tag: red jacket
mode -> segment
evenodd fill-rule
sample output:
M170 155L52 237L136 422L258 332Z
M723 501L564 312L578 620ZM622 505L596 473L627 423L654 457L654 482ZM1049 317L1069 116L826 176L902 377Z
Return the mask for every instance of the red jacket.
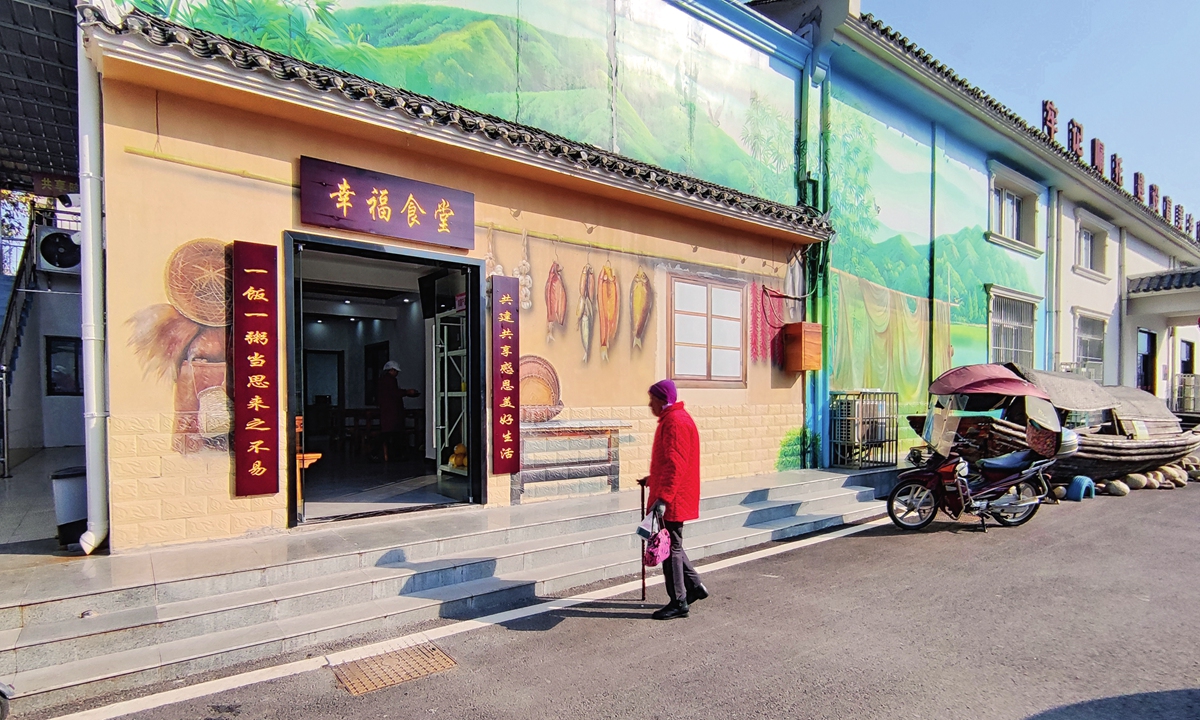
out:
M674 522L683 522L697 519L699 515L700 485L700 448L698 431L692 417L687 413L683 402L677 402L665 409L659 419L653 443L649 480L649 496L647 508L653 507L660 498L667 504L664 520Z

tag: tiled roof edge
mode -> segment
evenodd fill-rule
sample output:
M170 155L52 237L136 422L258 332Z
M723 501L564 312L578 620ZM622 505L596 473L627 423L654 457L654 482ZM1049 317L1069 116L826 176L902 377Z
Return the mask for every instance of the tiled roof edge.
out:
M1039 128L1033 126L1016 113L958 74L954 70L908 39L890 26L886 26L872 14L864 13L859 19L852 18L848 21L856 23L861 30L877 37L922 65L952 88L976 103L998 120L1002 121L1052 152L1075 169L1083 172L1100 182L1147 218L1154 221L1171 236L1195 246L1199 244L1196 239L1175 227L1173 223L1139 200L1131 193L1079 158L1071 154L1066 147L1050 137Z
M713 204L751 220L757 219L825 241L835 232L826 218L807 205L785 205L667 170L599 148L422 95L307 62L204 31L192 29L134 9L118 24L111 23L98 6L80 5L81 26L97 28L115 36L134 36L157 47L184 47L195 57L206 60L224 60L239 71L267 71L276 81L303 82L318 92L339 92L351 102L372 102L379 110L397 112L415 120L454 128L467 136L481 136L492 141L503 142L530 155L552 159L565 169L600 171L627 182L631 181L665 199L687 198Z
M1135 294L1154 292L1166 290L1187 289L1200 287L1200 268L1190 267L1140 275L1128 278L1128 293Z

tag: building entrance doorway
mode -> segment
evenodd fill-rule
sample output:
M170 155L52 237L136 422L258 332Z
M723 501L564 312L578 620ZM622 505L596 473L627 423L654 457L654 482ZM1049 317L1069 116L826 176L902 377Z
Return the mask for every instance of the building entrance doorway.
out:
M1157 334L1139 327L1136 363L1136 379L1138 388L1152 394L1157 394L1156 370L1157 364Z
M481 445L482 352L481 317L480 269L477 265L407 253L401 254L380 246L292 236L292 411L297 416L294 479L295 521L301 523L370 516L482 500Z

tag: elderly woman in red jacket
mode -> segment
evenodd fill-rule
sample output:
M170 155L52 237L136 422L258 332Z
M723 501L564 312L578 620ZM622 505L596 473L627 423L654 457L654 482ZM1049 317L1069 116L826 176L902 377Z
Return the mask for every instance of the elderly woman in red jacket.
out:
M669 379L654 384L649 390L649 406L653 414L659 419L653 442L650 475L638 482L649 487L649 507L660 513L670 537L670 554L663 566L666 588L671 602L653 614L653 618L663 620L689 616L689 604L708 597L708 592L687 556L683 546L683 523L699 517L700 482L699 463L699 437L695 423L686 410L683 402L678 401L676 385Z

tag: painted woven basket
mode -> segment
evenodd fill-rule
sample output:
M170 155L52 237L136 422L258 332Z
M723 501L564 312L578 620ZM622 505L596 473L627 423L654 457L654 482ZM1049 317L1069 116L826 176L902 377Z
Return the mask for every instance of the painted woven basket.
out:
M536 423L549 421L558 415L564 407L561 401L559 380L556 372L551 364L543 358L535 355L524 355L519 360L519 383L521 394L521 422Z

